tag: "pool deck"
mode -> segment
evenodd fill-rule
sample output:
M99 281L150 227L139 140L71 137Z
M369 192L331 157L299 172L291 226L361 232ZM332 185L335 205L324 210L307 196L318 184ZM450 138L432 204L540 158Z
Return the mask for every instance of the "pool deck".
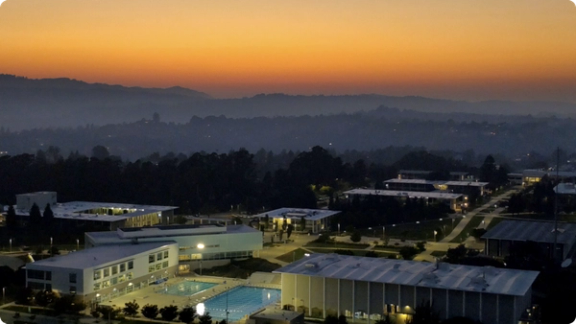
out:
M147 287L109 300L103 301L99 304L122 308L124 307L126 303L134 301L139 304L141 308L147 304L156 305L160 309L166 306L174 305L181 309L190 306L194 306L235 287L242 286L275 289L279 289L281 285L263 282L251 282L250 279L240 279L217 277L189 275L191 276L178 276L170 279L163 284L153 285ZM191 296L180 296L161 293L165 288L175 285L185 281L195 281L213 283L218 285L197 293Z

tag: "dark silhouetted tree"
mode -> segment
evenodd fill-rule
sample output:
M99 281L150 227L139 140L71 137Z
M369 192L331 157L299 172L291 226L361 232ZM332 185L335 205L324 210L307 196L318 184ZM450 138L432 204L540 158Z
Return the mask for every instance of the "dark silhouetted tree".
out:
M98 159L99 160L103 160L109 158L110 156L109 152L107 148L101 145L96 145L98 146L93 147L92 152L92 158Z
M148 304L143 307L142 306L141 312L143 316L147 318L154 319L158 316L159 312L158 307L157 305L152 305Z
M193 322L196 316L196 312L194 308L192 307L186 307L182 309L179 314L179 321L186 323L190 323Z
M123 313L127 316L133 317L137 315L138 314L138 310L140 307L138 303L137 304L135 300L133 302L129 302L125 303L125 307L122 309Z
M29 218L31 226L34 227L39 227L41 226L42 216L39 208L37 204L34 203L31 208L30 211L30 218Z
M18 223L16 213L14 207L11 205L10 205L6 214L6 226L9 227L16 227Z
M174 305L170 305L164 307L159 311L163 320L167 321L171 321L177 317L178 315L178 307Z

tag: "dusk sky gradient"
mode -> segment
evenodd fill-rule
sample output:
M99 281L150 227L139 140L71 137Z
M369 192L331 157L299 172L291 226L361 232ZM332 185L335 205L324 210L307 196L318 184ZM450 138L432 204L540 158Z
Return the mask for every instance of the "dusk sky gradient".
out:
M8 0L0 6L0 72L33 78L68 77L84 81L150 87L182 86L205 92L219 98L249 96L261 93L318 94L347 94L376 93L390 95L417 95L440 98L474 100L498 99L566 101L576 103L576 6L568 0L294 0L287 1L250 0Z

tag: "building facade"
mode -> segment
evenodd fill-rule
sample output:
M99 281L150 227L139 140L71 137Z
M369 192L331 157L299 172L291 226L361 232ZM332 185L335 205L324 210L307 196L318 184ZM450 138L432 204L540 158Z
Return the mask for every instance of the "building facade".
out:
M293 225L295 230L301 230L308 231L315 233L330 229L333 216L339 214L340 211L329 210L325 209L314 209L292 208L281 208L256 215L255 217L259 218L262 225L263 220L268 216L270 227L276 226L281 228L284 223ZM305 229L300 228L304 222Z
M52 290L64 294L71 294L80 296L86 301L99 302L128 293L134 290L140 289L177 273L178 263L178 247L175 242L166 241L153 243L131 244L119 248L115 246L104 246L73 252L68 254L26 264L26 286L35 290Z
M329 315L345 315L349 322L373 323L387 315L392 315L404 321L410 318L417 306L428 302L442 319L463 316L486 323L497 324L516 324L526 309L531 307L531 287L539 272L518 270L430 263L400 260L368 258L330 254L313 254L275 271L282 274L282 290L281 305L285 308L302 312L311 317L324 318Z
M199 261L227 260L247 258L257 255L263 249L263 239L262 232L244 225L233 225L206 224L202 225L177 225L136 228L120 228L115 231L85 233L85 248L90 249L94 247L111 245L122 246L136 242L140 243L161 242L167 240L175 241L178 246L178 258L180 265L179 271L188 271L192 268L200 267Z

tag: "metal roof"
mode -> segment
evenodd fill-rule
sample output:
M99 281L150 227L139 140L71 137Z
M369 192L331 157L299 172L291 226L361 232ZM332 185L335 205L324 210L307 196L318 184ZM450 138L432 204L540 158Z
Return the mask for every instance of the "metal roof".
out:
M439 185L460 186L468 186L481 187L485 186L489 184L488 182L466 181L443 181L435 180L413 179L390 179L383 182L386 183L394 183L417 184Z
M115 222L125 220L134 217L155 213L177 209L179 207L171 206L145 205L117 203L97 202L73 201L72 202L60 203L51 206L55 218L64 219L71 219L88 221L111 222ZM124 209L129 211L128 213L118 215L96 214L92 214L85 212L97 208L112 209ZM15 209L18 216L29 216L29 210Z
M517 220L504 220L495 226L482 236L482 239L490 239L516 241L531 241L545 243L554 243L554 221L539 221ZM576 223L558 222L558 243L563 244L567 244L571 246L576 242Z
M453 290L490 293L503 295L524 296L531 287L539 272L522 270L447 264L448 263L434 263L377 258L370 258L354 256L348 256L333 254L313 254L309 256L274 271L278 273L295 274L329 278L414 286Z
M293 208L281 208L256 215L255 217L263 218L267 215L273 218L283 217L301 219L299 218L304 217L308 220L320 220L340 213L340 211L329 210L325 209L315 209Z
M441 191L422 192L414 191L405 191L385 190L363 189L355 189L344 192L344 194L355 195L373 195L395 197L422 198L429 198L438 199L453 200L462 197L462 194L448 193Z
M69 254L57 256L27 264L27 269L34 269L36 266L75 269L86 269L103 265L127 258L133 257L139 254L145 253L149 251L163 247L167 248L172 245L176 245L176 242L170 241L164 242L143 243L135 244L128 244L120 246L116 245L104 245L69 253Z

